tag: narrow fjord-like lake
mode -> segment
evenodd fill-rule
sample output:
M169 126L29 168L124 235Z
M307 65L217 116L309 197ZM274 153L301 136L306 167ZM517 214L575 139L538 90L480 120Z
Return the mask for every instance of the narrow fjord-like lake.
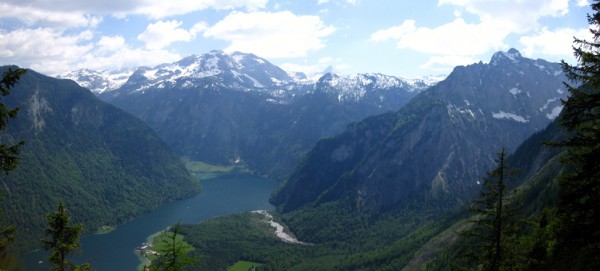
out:
M119 226L114 230L106 234L98 234L83 236L81 240L81 246L83 253L75 257L77 263L84 261L91 262L93 270L104 271L135 271L141 260L134 250L144 242L148 236L180 221L182 224L197 223L212 217L256 210L271 210L275 208L268 202L271 192L276 188L276 183L272 180L245 174L230 174L207 180L202 182L202 192L195 197L166 204L158 209L143 215L125 224ZM28 253L25 257L27 270L48 270L47 259L47 254L44 250Z

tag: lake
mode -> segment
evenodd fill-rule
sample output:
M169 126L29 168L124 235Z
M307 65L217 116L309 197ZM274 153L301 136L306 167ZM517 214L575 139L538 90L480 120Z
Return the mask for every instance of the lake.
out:
M145 241L148 236L180 221L182 224L197 223L212 217L256 210L271 210L275 208L267 202L276 185L274 181L260 177L244 174L229 174L207 180L202 181L202 192L195 197L166 204L158 209L143 215L125 224L119 226L114 230L106 234L85 235L81 239L81 246L83 253L75 257L76 264L85 261L91 262L93 270L104 271L133 271L139 266L140 260L134 249ZM48 270L46 251L37 251L26 254L25 258L27 270Z

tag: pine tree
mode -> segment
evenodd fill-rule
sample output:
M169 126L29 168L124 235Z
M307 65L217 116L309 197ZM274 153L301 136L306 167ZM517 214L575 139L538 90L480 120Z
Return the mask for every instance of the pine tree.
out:
M6 145L0 142L0 169L6 173L15 169L18 165L18 148L25 143L22 141L13 145ZM10 90L18 81L21 75L25 73L27 70L18 68L14 70L10 68L4 73L0 82L0 96L6 96L10 94ZM17 108L10 108L0 102L0 131L5 129L9 119L15 117L19 109Z
M600 204L600 130L600 0L595 0L591 6L595 13L587 16L593 37L592 41L580 39L575 39L573 49L578 63L574 66L562 61L563 69L570 80L575 83L581 83L579 88L566 83L571 96L563 102L564 108L559 123L567 132L570 137L566 141L559 143L566 148L566 156L563 162L572 169L561 176L559 183L560 190L557 211L559 222L555 255L556 264L575 270L600 270Z
M0 270L7 268L15 262L15 255L9 252L9 248L16 236L16 226L8 226L0 229ZM6 145L0 142L0 170L6 174L10 171L16 169L18 165L18 153L19 147L23 145L23 141L13 145ZM10 90L18 81L21 75L27 70L18 68L14 70L9 68L3 75L0 84L0 96L6 96L10 94ZM10 108L0 102L0 131L5 130L8 120L9 119L15 117L18 111L18 108ZM0 204L2 199L2 191L0 191ZM2 215L2 211L0 208L0 216Z
M169 231L165 232L167 238L162 240L163 244L163 248L157 251L159 256L153 260L150 270L155 271L178 271L185 270L195 264L198 260L188 255L189 249L189 244L188 246L181 240L177 240L180 235L181 227L180 223L177 224L171 227Z
M514 246L507 241L512 239L516 233L515 225L517 224L514 211L507 208L506 203L506 179L509 174L505 159L507 154L503 150L497 154L496 162L498 166L493 170L488 172L488 176L483 179L483 186L478 198L475 200L471 211L474 215L474 219L470 221L472 223L471 227L462 234L466 237L465 241L469 244L466 250L462 255L462 259L470 263L471 266L477 266L477 269L488 271L509 270L513 263L513 255L509 249Z
M43 245L46 250L50 250L49 262L52 264L52 271L78 270L89 270L89 264L85 264L78 266L69 262L67 258L69 254L80 249L79 240L82 229L82 224L71 225L67 209L61 201L55 213L47 215L48 224L49 224L45 231L48 238L42 240Z

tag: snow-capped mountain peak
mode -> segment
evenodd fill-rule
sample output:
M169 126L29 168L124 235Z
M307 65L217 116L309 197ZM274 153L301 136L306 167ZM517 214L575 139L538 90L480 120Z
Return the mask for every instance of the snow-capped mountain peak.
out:
M375 92L387 92L397 90L401 90L408 93L419 92L431 86L431 84L427 84L423 81L419 80L414 80L410 81L402 78L378 73L353 74L347 75L340 75L332 73L327 73L321 77L315 85L315 90L323 91L338 96L338 101L360 101L370 94L375 95Z
M269 100L278 103L286 103L295 97L314 91L322 91L334 96L341 102L348 101L357 102L366 98L381 100L395 92L414 94L425 89L443 79L443 77L428 77L416 79L408 79L376 73L341 75L334 73L326 73L317 77L308 77L302 73L290 73L253 54L237 52L226 53L217 49L201 55L192 55L172 63L166 63L151 67L141 67L133 69L114 71L102 71L82 70L61 75L61 78L69 78L99 94L120 95L126 93L143 92L164 89L192 89L196 88L227 89L249 92L259 92L267 95Z
M275 86L283 82L291 81L292 79L286 72L264 59L251 54L236 52L228 54L221 51L213 50L206 54L189 56L177 62L157 66L153 68L142 68L138 69L136 78L126 83L130 87L135 85L137 90L141 91L152 88L166 88L179 86L185 88L191 88L199 83L196 81L205 79L221 85L236 88L266 88Z
M81 86L89 89L95 93L101 93L114 90L125 84L134 71L134 69L125 69L121 69L112 71L102 70L98 71L89 69L81 69L76 71L66 72L58 75L57 78L62 79L69 79L75 81Z
M519 61L523 58L519 51L513 48L512 48L505 52L502 51L494 53L491 59L490 64L493 65L497 65L501 63L502 62L508 61L514 63L520 62Z

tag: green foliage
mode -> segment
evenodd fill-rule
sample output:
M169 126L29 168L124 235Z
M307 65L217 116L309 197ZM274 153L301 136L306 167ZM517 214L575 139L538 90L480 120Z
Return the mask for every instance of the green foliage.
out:
M9 145L5 145L4 143L0 143L0 169L6 173L17 168L19 159L18 154L19 148L24 144L24 140L17 143ZM10 95L10 88L13 88L20 78L26 71L25 69L18 68L14 70L12 68L8 68L8 70L4 73L0 82L0 95L5 96ZM9 118L14 118L19 110L19 108L10 108L3 103L0 103L0 131L5 129Z
M263 266L263 264L258 263L254 262L244 261L238 261L232 266L227 270L230 271L250 271Z
M8 251L16 236L16 231L17 229L15 225L3 227L4 223L0 223L0 237L0 269L7 269L13 265L15 256ZM5 145L4 143L0 143L0 170L7 174L18 167L18 154L19 148L25 143L22 141L12 145ZM1 80L0 81L0 96L6 96L10 94L10 90L18 81L22 74L26 73L26 70L18 68L14 70L8 67L8 71L4 72ZM6 126L9 118L14 118L18 112L18 108L10 108L3 103L0 103L0 131L6 130ZM4 194L0 190L0 202L2 202L2 198ZM0 220L3 213L1 207L0 209Z
M48 226L45 231L47 237L41 240L45 249L50 251L49 261L52 266L51 270L55 271L76 270L89 270L90 264L76 265L68 261L68 255L80 249L79 239L83 228L82 224L71 225L71 221L67 210L62 202L60 202L56 212L52 214L48 214L46 218L48 222Z
M507 210L507 203L506 180L509 174L505 159L507 153L503 150L497 154L497 167L489 173L487 177L483 179L483 186L478 198L474 202L473 206L471 209L474 215L474 219L470 221L473 225L462 234L468 239L469 247L465 250L463 259L470 265L486 271L511 270L514 268L516 255L514 255L514 242L517 232L517 222L514 211Z
M19 79L26 71L25 69L18 68L14 70L12 68L8 68L3 74L2 78L0 81L0 96L6 96L10 94L10 88L14 87L18 83ZM7 107L4 103L0 103L0 130L4 130L6 128L7 122L9 118L14 118L19 110L18 108L11 108Z
M577 65L573 66L563 62L564 71L571 80L583 84L579 89L568 85L571 96L564 103L564 107L560 121L560 125L568 131L570 137L560 144L566 148L566 155L564 161L572 170L561 175L559 199L557 207L557 213L560 220L557 230L557 242L554 261L558 267L571 268L578 270L600 270L600 226L600 170L600 164L597 159L600 155L600 30L600 1L596 0L591 6L594 11L588 18L593 39L590 41L575 39L573 48L574 54L578 61Z
M321 247L317 245L303 245L286 243L277 238L274 234L275 229L271 227L265 219L264 215L255 213L244 213L211 219L195 225L182 225L181 233L185 235L188 242L195 248L193 254L203 258L195 270L226 270L239 261L248 261L263 264L258 270L287 270L311 255L323 252Z
M239 261L249 261L263 264L258 270L398 270L407 265L418 250L429 240L456 222L461 216L453 216L431 222L424 221L418 212L402 211L397 210L382 215L379 219L370 221L365 217L352 220L352 214L339 206L325 205L315 210L299 210L274 219L282 222L289 223L290 229L301 241L310 243L309 245L287 244L274 236L274 230L264 219L263 215L252 213L240 214L212 219L196 225L183 225L183 232L188 240L196 249L194 253L203 257L203 261L197 268L203 270L224 270ZM323 221L315 226L298 222L311 215L316 215L320 218L309 221ZM326 229L318 231L320 227Z
M183 240L183 236L180 234L181 226L179 223L173 226L166 232L156 237L160 240L153 241L156 252L158 252L158 256L154 259L152 261L150 268L151 271L176 271L187 270L187 268L196 264L197 259L188 255L189 252L193 250L193 248Z

